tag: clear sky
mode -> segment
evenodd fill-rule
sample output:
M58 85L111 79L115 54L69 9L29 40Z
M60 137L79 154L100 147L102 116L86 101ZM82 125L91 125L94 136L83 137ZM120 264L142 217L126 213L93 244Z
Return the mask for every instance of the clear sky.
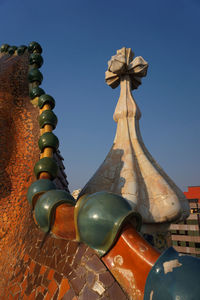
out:
M13 45L27 44L32 41L38 41L43 49L44 66L40 69L45 77L41 87L55 98L56 104L55 112L58 117L59 122L55 133L60 141L60 149L65 161L66 171L71 190L83 187L104 159L112 144L116 128L116 124L112 118L119 95L119 88L113 90L105 84L104 76L107 66L107 61L123 46L132 48L136 56L141 55L149 64L147 77L143 79L143 84L134 93L134 97L142 113L140 123L143 139L149 151L168 174L182 190L186 190L188 185L200 185L200 23L200 0L129 0L125 1L113 0L12 0L0 0L1 25L0 30L0 44L6 43Z

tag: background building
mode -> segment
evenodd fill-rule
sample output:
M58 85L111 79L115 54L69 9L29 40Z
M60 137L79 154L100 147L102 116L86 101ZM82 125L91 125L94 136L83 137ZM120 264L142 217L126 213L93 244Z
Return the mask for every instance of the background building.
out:
M177 224L172 224L170 227L171 231L171 235L172 245L176 250L182 253L185 253L200 257L200 216L199 218L200 210L200 186L189 186L188 191L184 193L190 204L190 209L191 213L189 217L188 217L186 221L180 222Z

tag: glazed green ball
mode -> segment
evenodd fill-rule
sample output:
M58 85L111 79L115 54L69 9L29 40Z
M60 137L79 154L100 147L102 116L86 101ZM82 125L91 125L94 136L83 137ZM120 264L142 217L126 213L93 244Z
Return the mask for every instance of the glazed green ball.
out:
M17 49L17 53L19 56L23 55L25 51L27 48L27 46L23 45L19 46Z
M29 58L29 64L31 65L36 64L39 69L41 67L43 63L43 59L41 55L38 53L32 53Z
M51 147L54 151L54 152L58 149L59 145L59 141L57 137L51 132L47 132L43 134L40 138L38 142L39 147L42 153L44 149L44 148L49 147Z
M32 183L28 190L27 194L27 198L30 205L33 207L33 205L34 199L40 196L47 191L50 190L56 189L56 185L50 180L46 179L40 179Z
M44 172L48 172L51 176L52 180L53 179L57 177L58 167L56 162L53 158L47 157L45 157L41 159L35 164L34 171L36 178L39 178L40 173Z
M9 47L11 47L7 44L3 44L0 48L0 52L2 53L3 52L7 52Z
M38 119L40 127L41 128L42 128L46 125L52 125L54 130L57 124L57 116L52 112L54 111L48 110L44 110L41 115L40 115Z
M116 194L102 191L83 197L78 210L77 221L78 230L79 236L81 241L85 243L98 252L99 255L101 256L106 254L112 246L118 236L121 229L127 222L131 222L136 229L139 230L141 226L141 216L137 213L133 211L131 206L126 199Z
M44 94L40 96L38 102L38 106L40 109L46 104L50 104L52 110L55 106L55 101L53 97L47 94Z
M32 42L28 45L28 51L31 53L35 52L38 53L42 53L42 48L39 43L38 43L34 41Z
M15 46L10 46L8 49L9 56L10 55L12 55L16 52L14 51L18 48Z
M39 87L35 87L31 89L29 93L30 98L33 99L36 97L40 97L41 95L45 94L45 91L41 88Z
M31 69L28 74L28 79L30 83L32 83L36 81L40 84L42 83L43 77L42 73L37 69L35 68L33 69Z

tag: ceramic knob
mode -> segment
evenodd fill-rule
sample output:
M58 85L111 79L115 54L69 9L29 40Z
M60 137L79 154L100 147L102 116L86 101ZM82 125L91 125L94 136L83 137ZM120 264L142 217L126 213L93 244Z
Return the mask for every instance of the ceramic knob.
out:
M9 56L10 55L12 55L16 52L14 51L18 48L15 46L10 46L8 49Z
M17 53L19 56L24 54L24 53L27 48L27 46L23 45L19 46L17 49Z
M0 52L7 52L9 47L11 47L7 44L3 44L0 49Z
M28 51L31 53L35 52L38 53L42 53L42 48L39 43L33 41L33 42L30 43L28 47Z
M41 159L35 164L34 171L36 178L39 178L40 173L44 172L48 172L51 176L52 179L56 178L58 170L58 167L56 162L53 158L47 157L45 157Z
M54 129L55 129L55 128L57 124L57 116L53 113L54 112L50 110L47 110L43 111L41 115L40 115L38 119L39 121L40 128L42 128L46 125L49 124L47 125L52 125Z
M45 94L45 92L42 88L38 87L35 87L31 89L29 93L30 98L33 99L36 97L39 97L43 94Z
M70 194L63 190L52 190L43 194L38 200L35 207L35 217L36 221L40 227L44 232L48 232L50 230L55 211L56 207L64 203L73 206L75 205L75 200Z
M35 69L31 69L28 74L28 79L30 83L32 83L36 81L37 81L40 85L43 79L43 75L42 74L38 69L34 68Z
M47 94L44 94L40 96L38 101L38 105L41 110L42 108L45 104L50 104L52 110L55 106L55 101L53 97Z
M59 145L59 141L57 137L51 132L47 132L43 134L40 138L38 142L39 147L42 152L43 152L43 151L45 147L49 147L53 148L54 152L58 149Z
M40 179L32 183L28 190L27 197L28 201L33 208L33 202L34 202L36 198L38 198L45 192L49 190L51 190L56 189L56 185L50 180L46 179Z
M141 225L141 216L137 213L132 211L131 207L127 200L120 196L116 194L105 192L99 192L80 198L80 202L77 215L78 234L81 241L87 244L92 248L97 251L100 256L104 255L111 247L116 239L123 225L128 221L138 230L140 229Z
M31 65L36 64L39 69L41 67L43 63L43 59L41 55L38 53L32 53L29 58L29 64Z

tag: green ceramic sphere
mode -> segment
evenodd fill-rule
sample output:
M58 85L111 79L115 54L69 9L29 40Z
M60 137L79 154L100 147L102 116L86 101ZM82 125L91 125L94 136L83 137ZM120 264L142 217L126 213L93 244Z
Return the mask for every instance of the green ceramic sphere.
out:
M34 198L40 196L45 192L51 190L56 189L56 185L50 180L46 179L40 179L32 183L28 190L27 194L27 198L30 205L33 206L33 202Z
M28 74L28 79L30 83L32 83L36 81L39 82L40 85L43 79L43 76L41 72L36 68L33 69L31 69Z
M43 134L40 138L38 142L39 147L42 152L43 152L43 151L45 147L49 147L53 148L54 152L58 149L59 145L59 141L57 137L51 132L47 132Z
M30 98L33 99L36 97L39 97L43 94L45 94L45 92L42 88L38 87L35 87L31 89L29 93Z
M51 228L52 223L55 212L56 207L64 203L74 206L75 204L75 200L70 194L63 190L50 190L52 191L48 191L41 196L38 200L35 206L35 218L39 226L44 232L48 232Z
M39 43L38 43L34 41L32 42L28 45L28 51L31 53L35 52L38 53L42 53L42 48Z
M46 110L44 111L43 111L41 115L40 115L38 119L40 127L41 128L42 128L46 125L49 124L47 125L52 125L54 130L57 124L57 116L53 113L54 112L50 110Z
M18 48L15 46L10 46L8 49L8 54L10 55L12 55L16 52L14 51Z
M43 59L41 55L38 53L32 53L29 58L29 64L31 65L36 64L39 69L41 67L43 63Z
M36 178L38 179L41 172L47 172L51 175L51 179L53 179L57 177L58 167L56 162L53 158L47 157L45 157L41 159L35 164L34 171Z
M38 107L41 109L45 104L49 104L51 105L51 109L53 109L55 106L55 101L53 97L47 94L44 94L40 96L38 102Z
M132 223L138 230L141 225L141 216L137 213L133 212L131 207L127 200L120 196L112 193L104 192L99 192L82 198L79 208L78 213L77 219L78 231L81 241L87 244L92 248L97 251L100 256L105 255L109 250L112 246L116 240L123 225L128 221Z
M23 45L19 46L17 49L17 53L19 56L24 54L24 53L27 48L27 46Z
M7 52L9 47L11 47L7 44L3 44L0 49L0 52Z

